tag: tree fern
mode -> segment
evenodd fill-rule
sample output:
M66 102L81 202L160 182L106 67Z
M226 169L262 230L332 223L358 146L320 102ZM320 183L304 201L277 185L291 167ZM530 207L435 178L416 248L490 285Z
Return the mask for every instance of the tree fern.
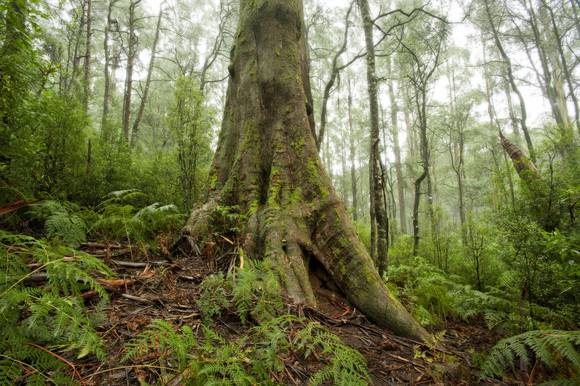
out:
M580 372L580 356L576 348L580 345L580 331L545 330L531 331L504 339L497 343L490 352L482 368L484 378L502 375L508 369L513 367L516 359L528 364L534 358L549 367L562 370L567 370L569 375L578 376Z

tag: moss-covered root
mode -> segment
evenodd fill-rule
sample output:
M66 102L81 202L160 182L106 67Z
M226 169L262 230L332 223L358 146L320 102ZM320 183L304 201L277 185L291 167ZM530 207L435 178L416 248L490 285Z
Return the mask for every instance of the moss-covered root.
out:
M433 343L432 337L407 311L396 298L391 295L376 269L368 253L356 235L354 230L347 219L346 212L341 203L329 207L325 210L312 240L317 251L321 251L318 258L324 266L331 274L338 287L344 292L351 303L377 324L390 329L397 334L429 344Z
M273 261L273 266L277 269L283 285L290 299L297 303L303 303L313 307L316 307L316 299L310 282L307 265L301 249L294 236L293 232L288 231L289 224L282 224L278 222L269 226L266 235L265 256Z

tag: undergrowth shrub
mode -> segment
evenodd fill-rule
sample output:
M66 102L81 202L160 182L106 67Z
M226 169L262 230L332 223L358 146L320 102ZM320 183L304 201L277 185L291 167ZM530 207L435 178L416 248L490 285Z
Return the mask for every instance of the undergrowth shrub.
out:
M102 361L105 357L104 345L94 328L101 318L101 310L108 298L107 293L93 275L111 276L111 270L97 258L64 246L53 244L28 236L12 234L0 230L0 384L15 384L24 379L30 384L43 384L47 383L64 384L72 383L65 364L51 355L51 351L74 351L79 359L93 353ZM95 291L100 299L96 306L96 312L87 313L81 293L91 290Z
M84 220L78 213L80 210L79 206L70 202L62 202L50 200L41 203L33 207L28 213L31 220L40 222L43 226L46 237L50 239L56 239L72 247L77 247L86 240L87 234L87 226Z
M489 329L500 328L510 333L518 330L519 326L524 322L518 312L518 306L509 292L492 287L488 287L488 291L484 292L473 289L470 285L462 284L461 278L444 272L430 264L421 258L414 258L406 264L391 267L385 277L386 283L401 300L410 307L412 314L424 325L441 326L447 319L452 319L468 321L479 315L483 316Z
M138 243L153 240L158 233L176 233L183 223L184 216L180 213L175 205L163 205L159 203L147 204L147 195L137 190L131 189L112 192L97 207L98 217L90 229L91 235L97 238L120 240Z

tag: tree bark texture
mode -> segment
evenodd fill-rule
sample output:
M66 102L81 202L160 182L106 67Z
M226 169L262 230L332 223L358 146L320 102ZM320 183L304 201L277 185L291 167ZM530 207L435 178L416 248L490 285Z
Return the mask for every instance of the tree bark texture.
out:
M220 205L237 205L248 218L242 237L246 255L271 260L289 297L297 302L316 305L316 297L309 279L309 259L315 259L327 270L333 281L349 300L372 320L402 335L429 342L430 336L390 294L381 279L368 253L356 235L343 203L339 200L321 163L308 115L306 81L309 75L304 64L307 57L303 18L302 0L241 0L238 32L231 53L230 75L225 110L218 145L210 173L210 189L208 201L192 213L183 231L183 241L198 244L210 229L210 214Z

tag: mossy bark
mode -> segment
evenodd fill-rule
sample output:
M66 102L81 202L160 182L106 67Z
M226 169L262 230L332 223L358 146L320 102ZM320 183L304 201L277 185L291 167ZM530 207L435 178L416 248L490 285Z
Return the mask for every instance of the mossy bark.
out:
M302 0L241 0L240 19L234 47L231 53L230 78L222 127L210 176L211 184L209 199L205 205L193 212L183 232L184 238L194 242L209 231L209 213L218 205L236 205L249 216L243 238L245 251L250 257L272 259L289 297L296 301L316 306L316 297L308 276L309 259L315 259L322 264L348 299L372 320L402 335L425 341L431 337L389 293L349 220L344 205L338 198L320 161L309 117L307 72Z

